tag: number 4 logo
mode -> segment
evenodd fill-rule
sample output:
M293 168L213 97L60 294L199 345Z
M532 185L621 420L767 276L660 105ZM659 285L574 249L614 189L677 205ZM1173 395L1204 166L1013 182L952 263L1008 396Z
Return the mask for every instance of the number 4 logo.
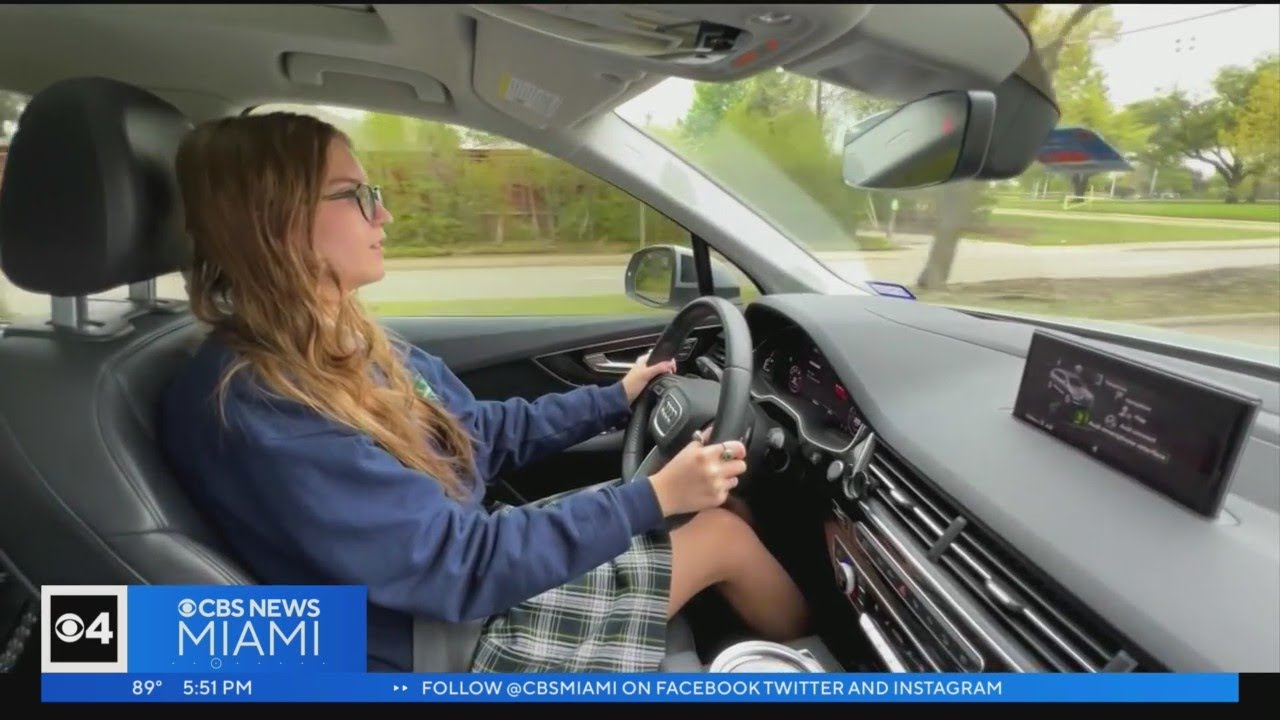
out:
M103 644L109 644L114 636L111 630L110 623L110 615L106 612L101 612L93 621L85 631L84 636L88 640L96 640Z

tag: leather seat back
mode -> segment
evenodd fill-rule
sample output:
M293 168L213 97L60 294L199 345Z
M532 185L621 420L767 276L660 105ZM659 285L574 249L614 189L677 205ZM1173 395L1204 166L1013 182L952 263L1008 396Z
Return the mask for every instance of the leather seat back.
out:
M191 124L171 105L143 90L110 80L93 78L59 82L33 98L20 118L0 190L0 265L11 282L28 291L64 297L61 308L75 311L50 323L9 325L0 334L0 548L8 564L35 588L44 584L248 584L254 581L225 551L225 547L168 468L156 442L158 399L165 382L198 345L202 331L180 305L74 300L123 285L143 282L182 267L189 253L173 166L177 145Z

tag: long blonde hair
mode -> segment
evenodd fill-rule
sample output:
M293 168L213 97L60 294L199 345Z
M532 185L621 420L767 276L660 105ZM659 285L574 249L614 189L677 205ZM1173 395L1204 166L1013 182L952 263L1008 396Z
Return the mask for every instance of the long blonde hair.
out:
M438 479L447 494L463 498L474 463L472 440L448 411L418 396L402 357L405 345L392 341L352 295L344 293L337 305L322 289L326 280L337 287L337 276L311 248L312 228L325 179L328 150L336 138L350 146L350 140L334 127L313 117L288 112L221 119L197 126L182 142L175 165L194 253L188 279L192 310L237 356L219 383L220 404L235 373L248 369L272 391L366 435L405 465Z

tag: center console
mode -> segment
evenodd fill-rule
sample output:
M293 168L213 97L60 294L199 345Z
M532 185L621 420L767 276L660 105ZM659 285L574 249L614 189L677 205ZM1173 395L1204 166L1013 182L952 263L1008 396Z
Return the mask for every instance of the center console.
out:
M930 577L913 555L929 556L927 550L912 549L907 538L896 536L890 520L873 506L868 506L862 518L854 520L837 504L833 504L831 516L825 527L829 553L837 584L857 615L857 625L886 669L892 672L978 672L986 670L1008 670L1012 664L998 654L985 652L974 644L952 619L965 612L954 596L948 596L939 578Z
M831 482L830 507L823 525L829 566L840 593L847 601L857 629L873 648L883 668L893 672L1090 672L1130 670L1134 659L1110 646L1108 635L1065 604L1060 594L1052 590L914 472L867 428L862 431L848 455L847 470Z

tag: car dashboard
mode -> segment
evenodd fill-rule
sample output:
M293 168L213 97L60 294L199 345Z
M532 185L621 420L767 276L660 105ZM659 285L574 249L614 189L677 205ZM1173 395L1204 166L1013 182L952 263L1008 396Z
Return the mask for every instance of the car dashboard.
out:
M799 513L815 541L801 550L777 551L810 598L836 598L822 613L822 636L830 645L870 648L871 669L912 672L1276 671L1280 663L1280 390L1275 381L1126 348L1107 347L1138 360L1212 376L1261 398L1221 511L1215 518L1202 517L1092 457L1018 420L1012 412L1033 330L1029 324L985 319L939 307L898 299L775 294L754 303L745 311L755 347L752 395L768 429L766 464L753 484L757 505ZM795 522L765 536L767 541L797 536Z

